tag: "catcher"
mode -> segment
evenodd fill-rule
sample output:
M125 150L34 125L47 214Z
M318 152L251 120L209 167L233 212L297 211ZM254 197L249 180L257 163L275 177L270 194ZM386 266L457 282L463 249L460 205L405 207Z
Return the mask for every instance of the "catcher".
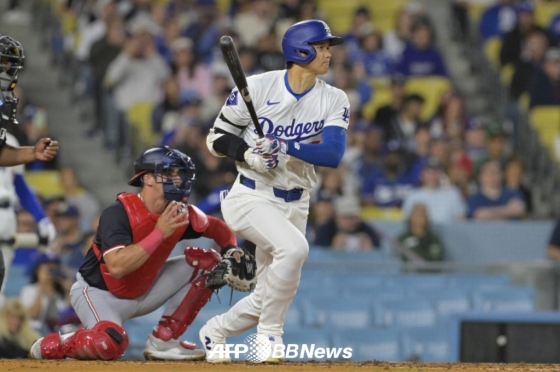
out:
M129 343L128 336L122 327L123 321L150 313L169 301L161 319L147 339L144 355L147 360L204 360L205 354L195 343L178 340L211 296L213 290L228 284L237 289L250 290L255 286L255 264L253 256L245 250L236 246L236 237L223 221L206 215L193 205L185 204L191 192L195 178L195 166L187 155L167 147L156 147L145 151L135 163L135 175L127 184L141 187L140 193L120 193L116 201L103 212L95 238L70 292L71 303L84 326L73 334L50 334L36 341L29 352L34 359L62 359L67 357L80 360L91 359L116 360L123 354ZM213 239L222 249L223 259L216 251L190 247L185 249L184 255L167 259L179 240L197 238L202 236Z

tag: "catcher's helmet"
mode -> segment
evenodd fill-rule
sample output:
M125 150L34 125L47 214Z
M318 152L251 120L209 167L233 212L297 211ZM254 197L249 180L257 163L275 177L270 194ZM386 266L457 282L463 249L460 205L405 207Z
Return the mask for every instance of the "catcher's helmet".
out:
M190 157L179 151L166 146L160 146L146 150L134 163L135 176L128 181L129 185L141 187L141 176L148 172L153 172L156 177L156 182L162 182L164 191L165 198L170 201L182 201L191 194L195 178L195 166Z
M316 56L315 50L311 43L329 40L330 45L338 45L343 43L343 38L332 35L330 29L326 23L320 20L307 20L295 24L288 29L284 35L282 42L282 46L283 52L286 62L292 62L304 64L310 63Z
M12 91L16 85L19 71L23 68L25 56L23 48L19 42L8 36L4 35L0 35L0 90L5 91Z

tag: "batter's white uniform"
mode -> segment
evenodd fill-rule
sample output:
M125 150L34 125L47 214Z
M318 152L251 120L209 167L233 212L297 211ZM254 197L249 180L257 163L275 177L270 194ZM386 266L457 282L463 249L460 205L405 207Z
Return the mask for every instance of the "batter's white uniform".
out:
M14 206L18 203L18 199L14 184L14 177L18 174L24 175L25 165L18 165L11 167L0 167L0 207L0 234L0 240L6 240L14 237L16 233L17 221ZM13 247L4 247L0 248L4 257L6 272L6 278L14 255ZM13 135L6 133L6 143L13 147L19 147L19 143ZM4 280L4 284L0 292L3 290L6 280Z
M211 332L217 332L222 337L234 336L251 328L258 324L257 333L282 337L285 315L295 295L300 279L302 266L308 255L309 246L305 236L305 231L309 209L309 193L316 181L314 166L299 159L287 155L279 157L279 166L264 173L255 172L244 162L236 162L240 174L254 182L255 189L242 185L239 176L222 204L222 211L225 221L236 234L256 244L257 282L255 291L234 305L227 313L215 317L208 321L207 326ZM256 75L248 78L249 90L264 133L284 139L305 143L321 142L322 130L327 126L348 127L349 102L345 93L319 79L311 90L298 100L287 84L287 70ZM236 88L229 97L221 113L233 125L218 118L213 126L239 136L251 147L255 147L256 133L246 106ZM274 194L274 188L283 190L304 189L300 200L288 202Z

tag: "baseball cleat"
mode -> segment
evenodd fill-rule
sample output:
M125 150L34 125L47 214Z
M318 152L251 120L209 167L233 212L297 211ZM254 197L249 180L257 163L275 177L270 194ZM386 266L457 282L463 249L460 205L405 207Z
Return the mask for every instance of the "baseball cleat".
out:
M209 328L206 324L200 329L199 334L200 342L201 342L206 353L206 362L218 364L221 363L231 363L231 358L225 355L221 355L217 351L215 356L212 351L217 345L221 344L225 346L225 338L221 337L216 337L210 333Z
M44 337L40 338L34 342L30 349L29 358L38 360L45 359L63 359L64 357L61 346L63 345L65 340L74 334L76 332L72 332L62 335L55 333L50 334ZM46 343L47 344L43 345L43 341L47 339Z
M148 337L144 351L144 356L146 360L179 360L192 361L203 360L205 357L205 352L200 349L196 349L196 344L172 339L168 341L164 341L150 334Z
M275 348L279 345L283 345L283 342L282 337L278 336L266 335L271 345L271 356L268 357L264 362L264 363L271 364L277 364L284 361L284 358L273 357Z

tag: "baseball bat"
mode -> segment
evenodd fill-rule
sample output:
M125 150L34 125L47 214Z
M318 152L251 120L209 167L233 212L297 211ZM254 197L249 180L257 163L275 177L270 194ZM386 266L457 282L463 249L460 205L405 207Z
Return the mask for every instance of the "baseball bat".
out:
M256 130L260 138L264 138L264 134L259 122L248 88L248 84L235 46L231 37L227 35L220 37L220 47L226 63L236 85L247 107Z

